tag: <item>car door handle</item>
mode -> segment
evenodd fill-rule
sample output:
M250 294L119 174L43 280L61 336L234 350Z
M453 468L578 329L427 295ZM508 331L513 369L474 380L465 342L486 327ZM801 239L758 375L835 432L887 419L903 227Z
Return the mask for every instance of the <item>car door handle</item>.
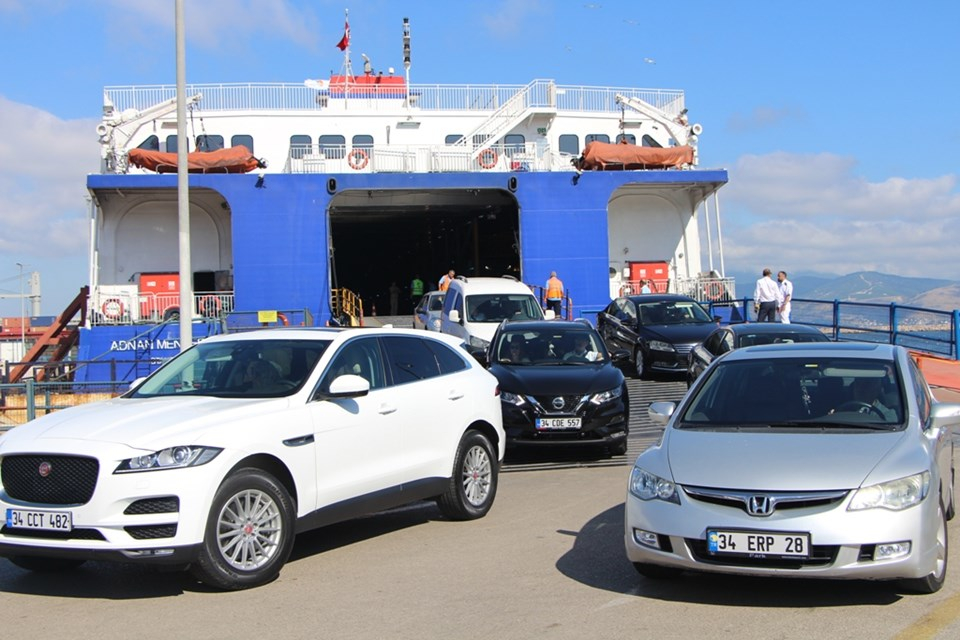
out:
M396 407L391 405L385 404L381 404L379 410L378 410L381 415L387 415L393 413L398 409Z
M451 390L448 395L448 400L458 400L464 397L464 393L456 390Z

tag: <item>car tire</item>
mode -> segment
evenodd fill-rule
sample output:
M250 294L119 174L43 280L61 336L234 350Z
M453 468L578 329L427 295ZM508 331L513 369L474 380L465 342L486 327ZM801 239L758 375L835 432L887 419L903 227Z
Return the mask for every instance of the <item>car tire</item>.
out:
M295 508L287 489L272 476L258 469L246 468L231 474L221 485L213 499L198 560L191 568L195 577L206 585L225 590L238 590L262 585L276 578L291 552L294 538Z
M479 431L469 431L461 438L455 458L452 475L446 491L438 498L437 502L442 514L452 520L469 520L483 517L490 509L494 500L498 483L498 462L489 439Z
M682 573L681 569L646 563L635 562L633 565L636 571L645 578L654 579L665 579L674 578L678 576Z
M634 353L633 365L633 371L631 372L634 378L639 379L643 379L646 374L643 351L638 347Z
M944 583L947 571L948 557L948 537L946 512L941 499L938 508L938 527L936 537L936 542L938 553L937 562L933 571L923 578L901 580L901 584L907 591L923 594L931 594L940 590Z
M22 569L36 572L51 573L73 570L84 564L86 560L64 558L31 556L11 556L7 559L16 566Z

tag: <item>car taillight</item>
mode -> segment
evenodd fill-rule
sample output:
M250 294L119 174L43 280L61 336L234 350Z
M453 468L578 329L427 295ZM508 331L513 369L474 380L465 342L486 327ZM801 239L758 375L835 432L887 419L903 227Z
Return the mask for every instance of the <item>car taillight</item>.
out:
M500 393L500 388L498 384L495 388L495 397L499 396L501 392Z

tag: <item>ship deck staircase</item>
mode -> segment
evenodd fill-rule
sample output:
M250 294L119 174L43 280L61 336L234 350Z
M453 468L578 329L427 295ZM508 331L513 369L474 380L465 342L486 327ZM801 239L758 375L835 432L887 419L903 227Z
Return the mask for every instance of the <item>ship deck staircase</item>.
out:
M18 383L35 364L41 361L41 357L45 355L49 348L52 352L47 360L54 362L59 362L65 360L72 347L76 345L79 339L79 333L75 328L71 328L70 324L76 315L80 314L79 325L84 325L86 318L89 287L84 286L76 297L35 342L25 356L24 361L11 369L9 383ZM45 376L45 369L37 368L34 375L37 381L42 381Z
M527 119L543 118L546 124L557 115L556 96L556 86L553 81L540 79L532 81L508 99L481 124L450 147L470 150L471 159L476 159L485 167L496 162L497 157L493 147L502 136Z
M354 327L363 326L364 315L362 299L354 292L345 288L333 288L331 294L330 306L331 310L331 323L337 326L347 326Z

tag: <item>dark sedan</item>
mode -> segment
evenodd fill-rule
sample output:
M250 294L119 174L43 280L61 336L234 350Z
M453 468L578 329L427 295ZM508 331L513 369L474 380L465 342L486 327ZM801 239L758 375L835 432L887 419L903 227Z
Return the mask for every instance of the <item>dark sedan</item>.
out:
M489 370L499 380L502 415L508 446L563 444L586 444L606 447L615 455L626 454L629 416L628 394L623 374L614 364L614 360L626 360L627 354L623 352L611 356L594 328L585 321L555 321L505 322L498 329L486 354Z
M688 355L687 382L689 387L716 357L730 351L743 347L763 344L825 342L830 341L828 337L816 327L804 325L772 323L746 323L726 326L715 330L700 344L694 346Z
M694 345L700 343L716 328L717 324L697 301L685 296L670 294L643 294L614 299L598 316L598 329L609 351L624 349L629 351L633 374L640 378L649 371L660 371L685 373L687 366L687 356Z

